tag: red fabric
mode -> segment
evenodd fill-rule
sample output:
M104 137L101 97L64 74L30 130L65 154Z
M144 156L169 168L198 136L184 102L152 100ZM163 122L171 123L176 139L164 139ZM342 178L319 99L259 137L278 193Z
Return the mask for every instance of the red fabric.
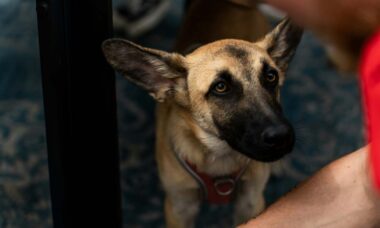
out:
M211 204L225 204L230 203L233 198L234 192L233 190L231 194L225 195L220 195L215 187L215 181L220 178L215 178L211 177L207 174L202 172L199 172L196 167L192 164L186 161L186 162L189 166L198 176L203 182L206 188L204 190L207 195L206 201ZM225 185L221 185L219 189L223 192L227 192L232 188L237 186L233 186L226 183ZM237 178L239 174L239 171L230 175L222 177L223 178L230 178L234 180L236 185Z
M362 92L367 128L367 137L370 144L370 156L369 154L370 166L374 185L380 194L380 29L366 44L363 50L362 55L360 69Z

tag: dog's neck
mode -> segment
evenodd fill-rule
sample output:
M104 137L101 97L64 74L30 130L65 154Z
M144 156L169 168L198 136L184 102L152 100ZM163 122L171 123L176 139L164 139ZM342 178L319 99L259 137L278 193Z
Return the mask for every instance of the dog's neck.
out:
M192 117L190 113L179 107L173 107L169 121L173 123L168 125L174 127L169 129L168 136L173 152L184 159L195 165L201 171L203 171L212 175L224 175L236 171L246 164L247 158L231 148L225 141L220 139L216 136L206 131L199 126Z

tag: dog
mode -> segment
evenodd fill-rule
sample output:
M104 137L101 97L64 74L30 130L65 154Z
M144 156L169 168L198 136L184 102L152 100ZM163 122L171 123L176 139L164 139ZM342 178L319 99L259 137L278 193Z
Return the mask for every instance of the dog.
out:
M166 194L165 203L165 219L168 227L192 227L201 204L204 199L227 201L232 198L235 203L235 223L239 224L259 214L265 207L263 192L270 174L270 163L280 159L292 150L294 143L294 130L284 116L280 104L280 89L284 82L286 71L300 41L303 30L285 18L270 32L258 42L251 42L233 39L220 40L201 46L186 56L143 47L123 39L108 39L101 46L107 60L114 69L122 74L130 81L143 88L158 102L156 126L156 157L160 179Z

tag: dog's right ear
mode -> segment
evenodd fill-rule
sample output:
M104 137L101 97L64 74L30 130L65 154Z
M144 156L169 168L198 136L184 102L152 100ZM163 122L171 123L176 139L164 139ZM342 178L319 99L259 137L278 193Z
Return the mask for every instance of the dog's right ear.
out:
M185 84L187 72L185 65L184 57L178 54L172 54L162 51L143 47L126 40L120 39L110 39L103 42L102 47L105 57L114 69L122 74L129 80L148 91L150 95L160 102L171 96L177 91L183 91Z

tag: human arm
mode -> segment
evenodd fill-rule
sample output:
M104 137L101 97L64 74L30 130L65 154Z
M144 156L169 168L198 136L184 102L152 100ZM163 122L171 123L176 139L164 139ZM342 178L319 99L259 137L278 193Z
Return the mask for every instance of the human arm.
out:
M370 182L367 158L367 154L368 146L341 158L330 164L318 172L311 178L278 201L271 206L257 218L244 225L239 228L247 228L252 227L256 228L267 227L273 228L322 227L342 228L371 227L380 227L380 200L378 195L374 192Z

